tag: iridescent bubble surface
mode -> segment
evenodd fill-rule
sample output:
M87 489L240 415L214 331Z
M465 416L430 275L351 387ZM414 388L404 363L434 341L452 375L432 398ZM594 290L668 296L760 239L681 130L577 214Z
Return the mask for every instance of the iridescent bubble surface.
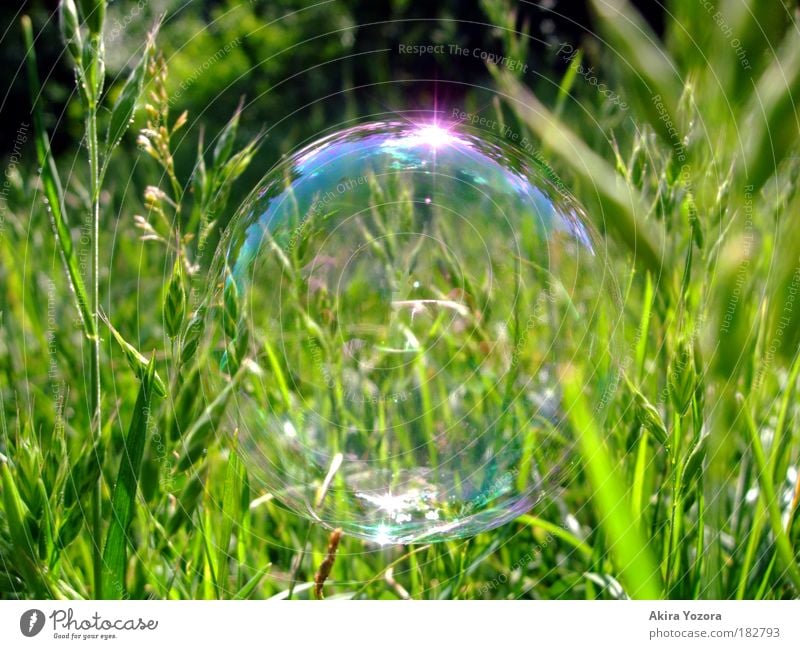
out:
M235 384L228 410L254 490L270 494L301 515L378 543L406 543L464 537L495 527L529 511L548 490L566 487L574 441L561 405L560 374L571 362L583 364L587 394L599 411L612 384L618 302L603 243L580 208L544 163L466 126L392 121L366 124L330 134L286 158L263 179L228 228L218 250L207 326L210 363L206 377L212 397Z

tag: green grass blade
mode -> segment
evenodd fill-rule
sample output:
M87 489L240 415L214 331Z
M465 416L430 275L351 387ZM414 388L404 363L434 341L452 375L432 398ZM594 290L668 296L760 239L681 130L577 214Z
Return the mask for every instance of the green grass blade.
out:
M68 276L70 286L74 294L77 308L87 337L94 338L97 334L95 323L90 310L90 304L69 230L64 204L63 189L43 121L40 104L41 90L37 69L31 22L29 16L23 16L21 20L26 50L26 59L37 157L41 170L41 180L60 254Z
M125 442L112 498L112 515L103 550L103 568L101 593L104 599L120 598L125 594L124 583L127 559L128 529L133 518L135 501L150 417L150 408L153 391L154 359L148 367L141 384L133 415Z
M222 508L222 516L218 531L217 546L217 580L223 592L228 576L230 558L229 547L235 531L241 528L244 512L242 506L242 493L245 483L244 468L236 447L230 450L229 454L223 491Z
M135 108L142 94L143 82L153 45L158 29L157 25L148 36L141 59L131 72L124 84L122 89L113 106L107 129L105 145L105 154L106 160L111 152L117 145L129 127L134 115Z
M3 510L11 538L15 565L20 571L28 586L38 599L47 596L47 591L35 562L36 551L26 519L26 510L6 460L1 460L0 465L0 474L2 478L2 494Z
M558 118L562 114L564 105L568 96L569 96L582 63L583 57L583 50L578 50L574 57L571 58L568 68L559 84L556 102L554 109L554 113Z
M634 520L640 521L643 511L646 475L648 466L648 444L649 436L647 427L642 426L641 432L641 436L638 443L632 486L631 487L631 512Z
M758 480L761 491L761 498L767 510L768 518L774 537L778 557L787 576L797 592L800 592L800 571L789 539L782 525L781 516L774 488L774 478L763 449L755 423L749 409L742 399L738 399L743 408L743 414L745 418L746 429L758 472Z
M217 139L213 154L213 166L212 173L217 175L221 172L222 168L231 156L238 129L242 107L244 102L242 97L233 116L222 130Z
M783 3L769 3L762 0L718 0L717 5L718 15L712 16L719 26L725 25L725 29L710 30L712 40L707 49L710 63L719 77L724 88L727 100L731 102L741 101L741 95L752 89L754 78L762 68L758 54L773 51L781 37L792 24L791 13ZM736 47L731 44L731 34L737 36ZM698 6L702 7L703 3L697 2Z
M640 14L626 0L592 0L591 4L596 12L601 29L620 60L622 69L630 81L628 91L632 96L640 98L642 113L647 115L651 125L667 143L674 145L681 142L678 130L677 114L682 88L676 64L660 45L658 37L654 34ZM659 108L663 108L664 114L660 113Z
M787 452L790 447L792 435L790 410L790 406L797 397L797 383L800 376L800 349L792 363L785 389L781 398L775 430L773 443L770 450L769 465L773 475L784 475L789 461Z
M135 373L140 380L142 380L146 372L149 365L148 359L137 349L133 345L126 341L119 331L112 325L110 321L105 315L101 314L101 318L108 328L117 343L121 349L130 367ZM154 372L153 381L153 386L158 396L163 397L167 397L166 387L163 381L160 377L157 372Z
M621 572L621 581L632 598L659 599L663 594L657 567L647 543L631 513L624 491L625 477L612 460L601 436L600 432L582 393L583 379L576 367L562 372L565 389L565 406L578 441L578 447L593 490L593 501L600 524L607 536L615 564Z
M270 569L272 565L271 563L267 563L257 571L245 584L242 588L237 591L233 598L236 600L246 600L253 596L253 595Z
M250 369L248 364L243 364L237 372L214 399L207 406L185 433L182 440L182 450L176 468L179 472L189 468L201 455L208 442L208 435L215 427L226 407L231 396L239 386L245 375Z
M211 520L211 513L210 508L202 512L198 515L198 520L202 521L199 526L202 539L203 555L203 575L204 577L202 587L203 598L208 599L220 599L221 597L219 582L217 576L218 572L218 568L216 564L216 555L214 551L214 541L212 537Z
M623 187L624 180L616 174L613 166L602 158L551 114L528 89L509 73L495 70L500 85L510 101L511 107L521 120L531 128L541 140L543 146L554 152L591 191L595 193L602 209L597 218L601 220L597 224L601 229L610 228L635 256L635 261L657 277L661 275L663 245L659 242L660 238L646 226L639 215L644 211L642 199L631 186Z
M640 322L638 338L636 342L636 365L637 375L640 380L644 377L645 364L650 328L650 322L652 314L653 298L653 284L651 275L648 273L646 276L645 293L642 299L642 312Z
M744 122L751 125L747 135L745 155L740 158L743 185L752 185L752 191L757 191L769 178L797 141L798 133L797 99L800 94L800 30L792 28L778 50L772 63L759 80L749 105L749 115Z
M746 591L750 577L751 566L753 565L761 537L761 533L763 526L763 515L760 503L756 509L748 536L744 557L741 564L739 579L735 597L740 600L745 598Z
M531 515L523 515L516 520L531 527L537 527L545 531L550 536L557 538L571 546L588 560L591 560L593 553L592 548L585 542L572 534L562 526Z

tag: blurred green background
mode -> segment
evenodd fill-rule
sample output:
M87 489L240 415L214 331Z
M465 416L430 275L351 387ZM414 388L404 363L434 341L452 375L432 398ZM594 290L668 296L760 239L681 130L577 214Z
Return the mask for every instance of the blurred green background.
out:
M504 56L505 35L495 24L529 34L521 61L528 66L524 80L551 99L557 90L550 81L560 78L569 63L556 52L563 41L579 47L597 30L584 1L552 1L516 3L513 14L500 17L482 2L399 0L378 3L365 0L219 2L167 0L138 0L110 3L106 23L107 75L112 94L137 58L148 30L159 16L165 16L159 43L169 61L172 105L176 114L188 108L191 123L202 122L212 134L224 125L242 97L247 101L241 125L245 135L265 129L270 133L258 157L268 164L309 137L344 120L385 111L428 110L435 106L479 107L492 82L484 59L474 56L453 56L448 47L452 45ZM4 125L0 150L8 152L13 144L14 127L29 117L29 100L23 64L24 50L17 22L23 13L31 14L37 34L36 46L45 87L48 123L56 154L75 147L82 134L82 119L74 90L74 74L59 37L55 1L3 4L0 20L4 32L0 76L7 95L0 109ZM663 30L663 8L656 2L641 0L637 4L657 34ZM399 53L400 44L444 45L444 52L418 55ZM184 175L193 161L195 130L180 147L192 151L180 157Z

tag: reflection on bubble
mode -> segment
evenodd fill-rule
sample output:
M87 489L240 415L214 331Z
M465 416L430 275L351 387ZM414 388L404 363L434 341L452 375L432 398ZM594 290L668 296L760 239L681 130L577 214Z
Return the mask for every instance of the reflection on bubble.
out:
M601 408L604 392L613 388L613 363L617 302L602 243L575 202L563 194L546 166L461 125L413 124L399 121L365 124L329 135L289 157L267 175L239 210L219 248L208 327L208 387L214 397L235 377L238 382L229 409L254 488L269 492L299 514L382 544L461 538L500 525L531 509L544 492L564 487L573 441L561 404L560 371L571 362L588 367L586 393Z

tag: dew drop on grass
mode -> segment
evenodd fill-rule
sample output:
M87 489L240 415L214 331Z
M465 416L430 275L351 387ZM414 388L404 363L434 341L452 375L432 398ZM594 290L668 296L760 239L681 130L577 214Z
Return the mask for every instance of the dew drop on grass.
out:
M619 298L604 244L579 206L544 162L466 126L397 121L369 123L330 134L284 159L259 183L226 230L215 259L209 311L207 388L212 399L237 375L237 384L227 411L255 492L270 493L296 513L378 543L426 542L468 536L496 527L533 508L542 496L569 485L575 442L563 412L559 377L570 364L582 365L586 395L600 416L615 387Z

